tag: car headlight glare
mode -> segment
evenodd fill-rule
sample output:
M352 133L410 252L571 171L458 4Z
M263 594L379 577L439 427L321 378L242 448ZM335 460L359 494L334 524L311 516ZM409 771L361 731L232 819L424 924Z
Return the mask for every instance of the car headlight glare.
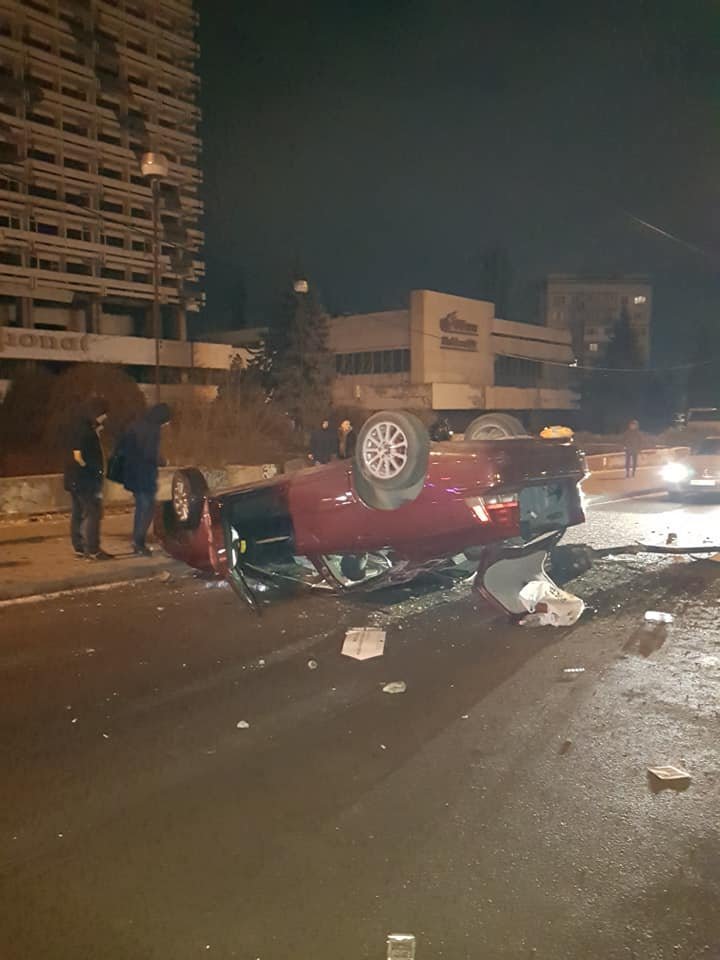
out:
M664 466L661 472L663 479L669 483L680 483L684 481L690 476L691 472L690 468L681 463L669 463Z

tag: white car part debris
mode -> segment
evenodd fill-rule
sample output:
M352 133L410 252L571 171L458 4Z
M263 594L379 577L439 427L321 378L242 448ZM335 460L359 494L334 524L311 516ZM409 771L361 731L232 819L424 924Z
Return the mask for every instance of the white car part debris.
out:
M673 623L673 615L665 612L655 611L646 611L644 618L645 622L651 623L668 624Z
M236 725L237 729L249 729L250 725L248 721L244 720L239 720Z
M382 688L382 692L389 694L401 694L406 692L407 688L405 681L393 681L395 682L386 683Z
M369 628L353 628L347 631L341 651L342 655L359 660L365 660L381 656L384 652L386 633L383 629Z
M562 673L570 678L575 675L581 674L585 672L585 667L571 667L569 668L563 668Z
M581 616L585 608L585 604L583 600L559 588L548 578L529 581L520 591L520 599L530 615L522 619L521 624L542 626L547 625L557 627L574 625Z
M691 780L691 775L686 771L678 767L671 765L656 767L648 767L648 774L660 784L674 787L690 785Z
M307 661L307 665L308 669L312 670L316 670L318 667L318 662L314 659L310 659Z
M416 952L416 939L414 935L408 934L390 934L387 938L387 960L415 960Z

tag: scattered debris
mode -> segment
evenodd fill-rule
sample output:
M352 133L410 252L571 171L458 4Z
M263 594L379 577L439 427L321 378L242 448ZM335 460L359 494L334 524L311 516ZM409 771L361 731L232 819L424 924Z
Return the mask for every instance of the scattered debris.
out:
M172 574L168 571L164 571L156 578L161 582L167 583L172 580Z
M362 660L383 656L386 636L386 632L382 629L370 628L353 628L347 631L341 652L344 655L355 659Z
M407 685L405 681L395 681L387 683L382 687L382 692L390 694L400 694L405 693L407 689Z
M380 744L380 749L382 750L386 750L387 748L385 744Z
M569 667L567 668L563 668L561 672L561 679L565 681L572 681L585 672L585 667Z
M307 662L307 667L311 670L316 670L318 667L318 662L314 659L309 659Z
M85 654L89 655L93 655L96 651L95 648L89 647L90 648L85 648Z
M225 589L229 587L228 581L223 579L217 579L206 582L205 587L207 589Z
M656 767L649 767L647 771L649 775L657 787L661 789L665 787L682 788L689 786L691 779L691 775L686 771L678 767L671 765Z
M676 533L671 532L667 534L666 543L667 546L672 546L677 544L678 537Z
M567 754L573 745L573 741L570 739L565 739L561 745L559 749L559 753L561 756Z
M77 717L73 717L71 721L72 724L76 724L78 722L78 718Z
M105 739L109 739L109 735L106 733L102 733L102 737Z
M241 720L237 722L236 727L239 729L249 729L250 725L248 721L244 720Z
M673 615L665 612L655 611L646 611L644 618L645 622L652 623L669 624L673 623Z
M263 658L259 658L257 662L258 666L261 667L265 667L266 663L265 659Z
M464 720L469 719L469 714L465 714L460 717Z
M573 625L580 617L585 609L585 605L583 600L559 588L548 579L529 581L520 591L519 597L523 605L528 611L530 615L521 619L521 624L540 626L549 625L556 627Z
M408 934L389 934L387 938L387 960L415 960L416 952L416 939L414 935Z
M163 606L159 606L156 608L158 612L160 612L164 611L165 608Z

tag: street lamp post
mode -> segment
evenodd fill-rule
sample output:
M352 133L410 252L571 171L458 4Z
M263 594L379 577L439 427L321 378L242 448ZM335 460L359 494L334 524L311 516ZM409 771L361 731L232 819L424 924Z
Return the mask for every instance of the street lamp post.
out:
M160 233L160 182L168 174L168 160L162 153L148 152L142 155L140 166L142 174L150 180L152 195L153 251L153 285L152 318L153 336L155 340L155 396L156 402L160 402L160 351L161 329L160 296L160 256L161 252Z

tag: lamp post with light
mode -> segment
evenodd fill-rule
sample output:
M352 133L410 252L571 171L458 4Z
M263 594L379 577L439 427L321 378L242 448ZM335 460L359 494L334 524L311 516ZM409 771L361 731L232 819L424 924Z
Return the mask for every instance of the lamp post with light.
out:
M150 181L152 193L153 251L153 282L152 325L155 342L155 388L156 402L160 401L160 350L161 328L160 297L160 208L159 201L161 180L167 176L169 167L167 158L161 153L153 152L146 152L141 156L140 167L142 175Z

